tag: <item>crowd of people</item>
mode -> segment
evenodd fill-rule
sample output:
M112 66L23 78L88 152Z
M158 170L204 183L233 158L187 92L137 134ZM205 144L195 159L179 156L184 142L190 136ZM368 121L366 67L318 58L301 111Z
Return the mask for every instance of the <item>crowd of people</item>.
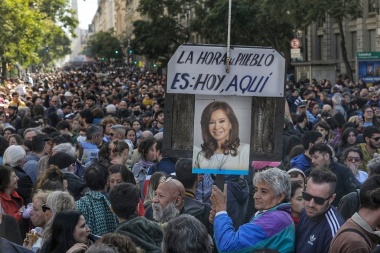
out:
M191 158L163 156L164 115L166 76L124 68L98 70L96 65L87 64L80 66L68 66L53 73L29 74L22 79L3 80L0 92L0 252L38 252L42 253L107 252L119 253L134 252L282 252L379 252L380 234L377 230L380 218L380 82L368 87L362 82L355 83L339 76L333 85L328 81L307 80L295 83L287 83L286 112L284 123L282 161L251 161L246 166L249 176L225 175L223 190L215 186L215 175L192 173L194 162ZM225 156L226 146L221 140L216 147L208 147L211 156L218 148ZM225 133L227 139L233 138Z

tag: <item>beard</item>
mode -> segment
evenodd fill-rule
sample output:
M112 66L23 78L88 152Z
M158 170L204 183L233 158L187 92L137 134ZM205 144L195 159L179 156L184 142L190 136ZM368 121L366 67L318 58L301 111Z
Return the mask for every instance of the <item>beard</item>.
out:
M153 213L153 219L158 222L161 223L167 222L168 221L173 218L177 217L179 215L179 211L176 207L174 203L171 202L164 208L163 209L159 203L152 203Z

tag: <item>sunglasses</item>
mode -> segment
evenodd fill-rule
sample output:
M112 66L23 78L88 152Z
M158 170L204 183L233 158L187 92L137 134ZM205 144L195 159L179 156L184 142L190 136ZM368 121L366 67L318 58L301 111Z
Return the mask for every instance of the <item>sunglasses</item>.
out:
M350 162L359 162L362 160L358 157L347 157L346 160Z
M42 211L45 212L48 210L51 210L51 208L47 206L45 205L47 204L44 204L40 207L42 207Z
M327 198L325 199L321 197L317 197L309 194L304 191L303 190L302 195L303 199L307 201L311 201L311 199L314 199L314 202L318 205L322 205L324 204L326 200L328 200L333 196L331 195Z

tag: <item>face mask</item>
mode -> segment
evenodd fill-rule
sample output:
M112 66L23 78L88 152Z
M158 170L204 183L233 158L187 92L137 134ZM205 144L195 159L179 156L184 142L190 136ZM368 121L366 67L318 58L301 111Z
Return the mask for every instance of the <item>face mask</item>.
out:
M140 114L140 111L134 111L134 115L137 116L141 115Z
M86 136L78 136L77 138L77 142L80 143L81 142L85 142L86 140Z

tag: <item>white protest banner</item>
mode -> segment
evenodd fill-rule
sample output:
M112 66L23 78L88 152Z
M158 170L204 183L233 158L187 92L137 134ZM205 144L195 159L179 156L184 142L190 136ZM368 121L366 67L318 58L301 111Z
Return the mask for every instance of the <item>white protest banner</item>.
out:
M230 71L226 74L226 47L211 45L206 45L184 44L179 47L171 58L168 64L167 93L222 95L250 96L271 97L284 97L285 70L285 58L272 48L235 46L231 48L230 55Z

